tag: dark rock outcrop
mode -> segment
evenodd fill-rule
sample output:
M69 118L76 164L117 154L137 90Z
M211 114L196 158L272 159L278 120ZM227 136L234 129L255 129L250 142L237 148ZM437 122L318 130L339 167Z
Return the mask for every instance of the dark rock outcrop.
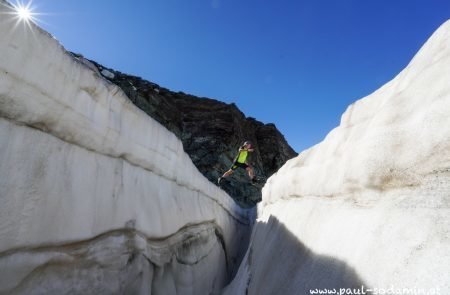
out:
M156 84L135 76L128 75L105 67L93 61L87 60L80 55L73 54L84 63L96 67L99 74L121 88L134 104L175 134L182 140L185 151L189 154L193 162L202 174L212 182L217 184L217 179L230 167L240 145L246 140L251 140L256 150L249 159L255 169L256 174L265 178L270 176L274 173L288 160L296 156L296 152L289 146L284 137L277 129L274 124L264 124L253 118L247 117L239 110L235 104L228 104L208 98L202 98L180 92L173 92ZM243 207L251 207L261 200L261 190L251 185L245 172L238 169L221 187Z

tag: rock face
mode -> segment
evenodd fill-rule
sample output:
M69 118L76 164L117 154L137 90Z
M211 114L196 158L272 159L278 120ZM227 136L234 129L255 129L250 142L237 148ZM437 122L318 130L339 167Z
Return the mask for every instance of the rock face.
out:
M265 178L270 176L274 173L288 160L296 156L296 152L290 147L283 136L273 124L264 124L252 118L248 118L233 104L228 104L211 99L197 97L180 92L176 93L141 78L124 74L105 67L93 61L88 60L77 54L73 55L85 63L91 64L94 69L100 71L104 77L120 87L134 104L178 136L183 142L184 150L188 153L195 165L204 176L216 185L218 178L230 167L240 145L246 140L251 140L257 149L250 159L257 174ZM225 182L222 188L238 202L243 207L251 207L261 200L261 191L250 184L245 172L239 170L230 182Z
M87 61L81 61L65 51L52 37L32 24L17 23L7 3L0 0L0 191L0 294L210 294L219 291L234 275L247 247L250 230L249 211L242 209L224 192L208 181L197 169L183 149L181 141L171 132L132 104L120 88L103 78L97 68Z
M247 254L236 278L224 294L310 294L310 290L358 288L360 293L371 288L375 294L450 294L450 146L450 22L447 22L431 37L406 68L394 79L372 94L352 104L343 115L340 126L330 132L324 141L289 161L269 180L263 191L263 201L258 206L258 217Z

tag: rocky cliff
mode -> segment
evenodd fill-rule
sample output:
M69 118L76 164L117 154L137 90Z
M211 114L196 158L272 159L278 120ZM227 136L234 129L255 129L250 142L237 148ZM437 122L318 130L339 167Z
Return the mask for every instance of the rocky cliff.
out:
M95 68L66 52L56 40L33 24L18 23L10 6L5 1L0 0L0 238L0 294L208 294L219 292L234 275L247 247L251 226L249 215L252 211L242 209L223 191L210 182L200 173L184 150L181 141L170 131L136 107L119 87L104 79Z
M397 77L372 94L352 104L342 116L340 126L330 132L324 141L289 161L268 181L263 191L263 200L258 206L258 218L247 254L236 279L224 294L450 294L450 31L450 20L435 32L410 63Z
M216 185L218 178L230 167L240 145L246 140L251 140L256 149L250 160L255 169L256 174L265 178L269 177L274 173L288 160L298 155L289 145L274 124L264 124L253 118L247 117L239 110L235 104L227 104L216 100L198 97L178 92L173 92L154 83L107 68L78 54L74 54L74 56L123 90L134 104L175 134L183 141L184 150L188 153L195 165L204 176ZM261 200L261 190L250 185L248 178L239 168L236 174L230 181L223 182L222 188L243 207L251 207Z

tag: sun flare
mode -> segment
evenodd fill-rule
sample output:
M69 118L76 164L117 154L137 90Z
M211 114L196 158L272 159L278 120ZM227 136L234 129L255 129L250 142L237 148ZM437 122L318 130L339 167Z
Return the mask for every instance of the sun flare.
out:
M36 18L38 15L38 13L35 13L34 8L32 5L32 0L31 0L27 3L22 2L19 0L14 4L12 4L13 8L13 10L12 14L14 14L16 18L19 22L23 22L27 24L30 24L31 22L36 23L37 19Z
M30 9L27 7L21 6L17 8L17 15L18 15L20 19L25 20L31 20L32 18L32 13Z

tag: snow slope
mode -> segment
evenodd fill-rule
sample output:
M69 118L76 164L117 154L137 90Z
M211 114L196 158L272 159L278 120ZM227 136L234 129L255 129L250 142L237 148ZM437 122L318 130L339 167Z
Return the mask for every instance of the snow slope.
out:
M0 266L0 293L41 294L107 294L122 293L207 294L221 289L228 281L245 253L250 229L247 212L238 208L229 197L201 175L183 150L182 144L174 135L133 105L119 88L105 80L99 73L89 68L85 60L78 60L68 54L56 40L36 26L18 22L7 3L0 0Z
M375 294L439 294L450 294L450 20L438 29L404 70L394 79L372 94L352 104L343 115L340 126L330 132L323 142L303 152L296 158L285 164L268 182L263 191L263 201L258 207L258 217L249 249L236 279L227 289L226 294L310 294L310 290L317 290L352 287L359 290L372 288Z

